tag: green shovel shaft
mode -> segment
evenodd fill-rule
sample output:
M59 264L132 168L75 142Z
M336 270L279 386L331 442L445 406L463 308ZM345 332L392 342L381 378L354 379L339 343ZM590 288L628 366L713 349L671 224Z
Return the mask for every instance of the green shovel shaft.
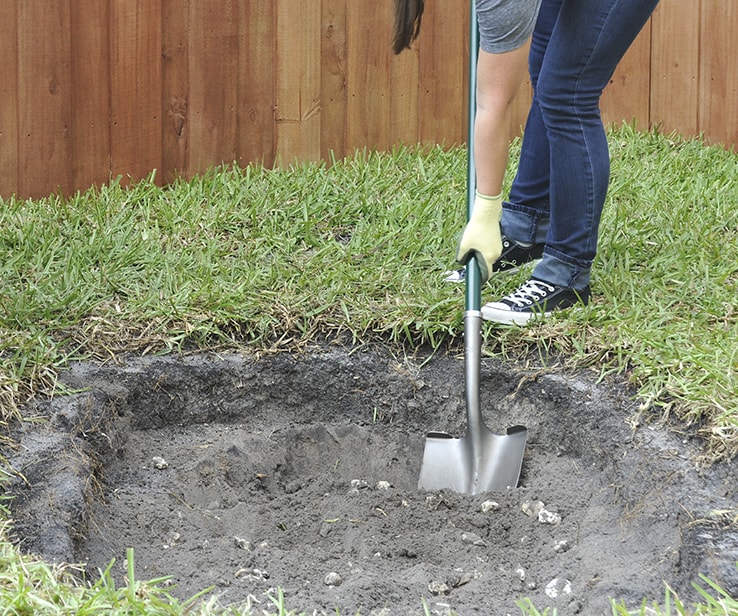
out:
M469 81L468 96L467 180L466 202L467 221L470 220L474 204L474 197L476 189L476 176L473 151L474 151L474 126L476 110L477 64L479 45L479 37L477 25L476 4L475 0L470 1L470 30L469 43L470 41L468 76ZM481 307L481 276L476 257L472 257L467 264L465 277L466 283L466 291L465 306L466 310L480 311Z

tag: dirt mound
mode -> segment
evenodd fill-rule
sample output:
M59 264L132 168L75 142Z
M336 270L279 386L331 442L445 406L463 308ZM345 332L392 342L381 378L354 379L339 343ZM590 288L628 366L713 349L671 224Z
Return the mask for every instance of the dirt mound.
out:
M222 602L268 607L281 587L288 608L318 614L422 614L424 601L432 614L517 614L516 599L529 596L538 607L556 606L561 614L610 614L609 596L638 604L643 597L662 598L665 580L687 598L699 573L707 574L728 590L738 594L738 533L728 525L736 504L736 472L730 463L699 473L692 462L698 444L664 429L646 426L633 431L627 422L636 408L623 386L597 384L586 375L534 374L490 360L483 361L481 398L487 423L494 432L520 422L530 428L520 488L475 497L423 492L416 489L426 431L464 432L463 361L457 357L398 359L383 350L363 351L323 350L299 355L128 359L124 366L76 364L63 378L67 385L89 391L38 403L27 412L47 416L49 422L16 435L22 447L6 454L28 481L11 484L16 537L25 549L56 561L87 562L90 573L116 559L114 575L124 576L126 547L134 547L137 577L149 579L171 574L174 594L184 599L211 585Z

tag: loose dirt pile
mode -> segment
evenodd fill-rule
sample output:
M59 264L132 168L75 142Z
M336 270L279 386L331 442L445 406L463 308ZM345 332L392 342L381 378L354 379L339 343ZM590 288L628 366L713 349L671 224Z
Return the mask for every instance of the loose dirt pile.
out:
M63 378L67 385L87 391L38 403L27 411L50 420L15 435L21 447L5 454L26 480L11 484L16 535L23 548L55 561L87 562L90 577L116 559L112 572L120 580L125 573L126 548L134 548L137 577L148 579L171 575L173 595L184 599L211 585L223 604L251 605L258 614L282 588L287 608L312 614L422 615L424 601L432 614L520 614L515 600L529 596L538 607L557 607L560 614L610 614L609 596L637 606L642 598L662 598L666 581L687 600L696 596L690 585L702 572L733 593L738 593L738 533L735 528L737 476L734 465L724 464L699 473L693 464L699 444L664 428L629 425L637 409L624 386L596 384L590 376L527 372L490 360L483 361L481 398L486 422L496 433L517 422L528 426L529 434L520 488L476 497L420 492L416 488L426 431L464 432L463 360L459 357L397 358L382 350L349 352L329 349L298 355L129 359L124 365L75 365Z

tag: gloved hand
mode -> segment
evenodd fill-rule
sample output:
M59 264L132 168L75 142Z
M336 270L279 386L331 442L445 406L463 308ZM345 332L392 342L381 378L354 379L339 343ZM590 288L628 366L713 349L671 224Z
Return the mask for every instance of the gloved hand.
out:
M471 216L463 232L457 248L457 260L465 266L472 256L476 256L483 284L491 276L493 263L501 256L502 248L500 221L502 206L502 195L491 197L482 195L477 192L475 198Z

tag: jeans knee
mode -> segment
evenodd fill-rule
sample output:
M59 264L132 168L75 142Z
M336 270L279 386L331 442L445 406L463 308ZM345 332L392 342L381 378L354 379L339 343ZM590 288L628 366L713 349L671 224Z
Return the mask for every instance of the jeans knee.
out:
M599 103L601 92L595 88L590 93L586 88L582 87L581 80L573 81L562 77L556 78L542 75L538 80L535 94L542 113L545 119L570 116L582 119L599 119Z

